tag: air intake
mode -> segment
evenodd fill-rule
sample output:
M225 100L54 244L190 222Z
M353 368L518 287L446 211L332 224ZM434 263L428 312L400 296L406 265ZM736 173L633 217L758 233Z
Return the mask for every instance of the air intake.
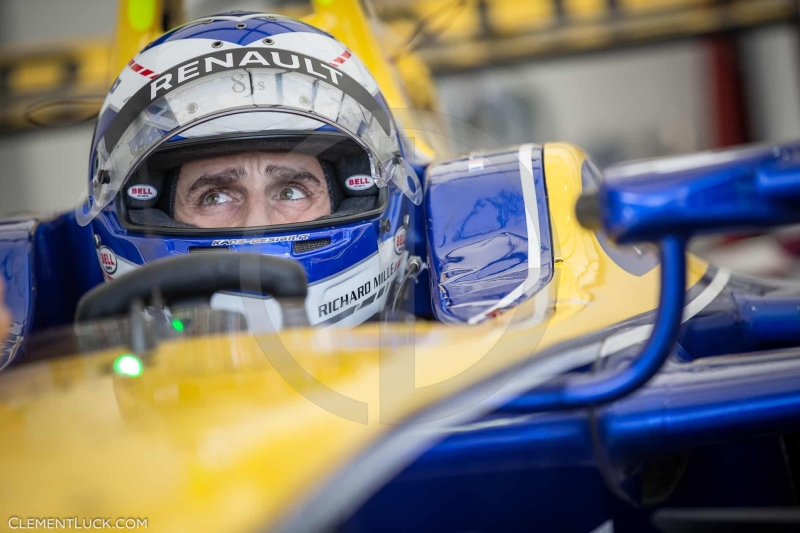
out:
M196 246L190 246L188 250L190 254L196 253L219 252L225 251L229 251L229 248L225 246L216 246L212 247Z
M320 238L322 239L317 239L305 241L295 241L293 244L293 253L298 254L306 253L320 248L328 245L332 242L330 238Z

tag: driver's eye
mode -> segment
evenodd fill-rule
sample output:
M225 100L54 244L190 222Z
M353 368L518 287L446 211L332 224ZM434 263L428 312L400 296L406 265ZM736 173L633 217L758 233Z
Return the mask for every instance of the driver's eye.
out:
M223 193L217 192L213 192L204 196L202 200L203 205L207 206L211 206L231 202L233 198Z
M280 200L296 200L301 199L307 197L299 188L293 187L285 187L280 191L279 196Z

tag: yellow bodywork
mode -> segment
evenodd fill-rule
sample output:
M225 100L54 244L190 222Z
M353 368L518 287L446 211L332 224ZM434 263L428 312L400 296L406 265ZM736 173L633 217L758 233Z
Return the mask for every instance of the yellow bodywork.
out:
M253 531L279 522L332 474L404 419L554 345L602 329L655 308L658 290L658 268L640 277L629 274L606 255L593 234L579 226L574 216L574 204L581 191L581 168L585 155L569 144L547 144L544 151L556 270L537 318L524 325L511 325L515 312L508 312L478 326L448 326L436 323L396 324L366 324L354 330L289 330L276 335L221 335L166 342L144 357L147 366L137 378L116 375L111 367L120 350L36 363L0 374L0 473L0 528L7 528L9 517L129 517L146 518L149 531L190 532ZM321 3L308 21L332 33L367 63L392 107L409 106L400 74L388 62L357 1ZM706 271L705 263L690 257L687 283L694 286Z

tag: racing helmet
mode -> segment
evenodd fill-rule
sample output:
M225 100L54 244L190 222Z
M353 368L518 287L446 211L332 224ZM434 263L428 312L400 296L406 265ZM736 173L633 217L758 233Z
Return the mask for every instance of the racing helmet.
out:
M357 325L383 310L395 281L402 275L408 255L404 245L410 212L422 204L421 168L412 164L413 147L401 134L376 82L364 64L346 46L328 34L302 22L277 15L236 12L189 22L152 42L133 58L114 82L102 106L91 147L88 192L75 211L78 224L92 226L98 260L108 281L137 267L169 256L215 250L227 250L290 258L304 266L310 287L305 306L310 325ZM215 293L211 307L241 311L244 298L263 300L272 328L282 327L279 305L266 294Z

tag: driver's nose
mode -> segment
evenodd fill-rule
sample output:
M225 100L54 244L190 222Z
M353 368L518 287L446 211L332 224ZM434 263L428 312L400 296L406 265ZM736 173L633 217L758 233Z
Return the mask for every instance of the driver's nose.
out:
M269 211L267 203L264 199L259 199L262 201L250 201L247 206L246 216L243 222L243 227L251 227L266 226L270 224L270 218L268 212Z

